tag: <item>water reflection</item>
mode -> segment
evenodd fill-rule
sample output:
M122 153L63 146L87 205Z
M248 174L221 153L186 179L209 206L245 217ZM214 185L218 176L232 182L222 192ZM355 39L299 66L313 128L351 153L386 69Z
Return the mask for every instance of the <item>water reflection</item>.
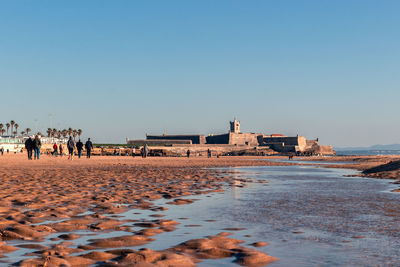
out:
M398 253L400 249L400 226L398 222L400 209L399 194L393 194L386 192L393 187L387 180L343 177L353 171L341 169L329 169L310 166L284 166L280 167L260 167L235 169L240 171L242 176L250 178L265 179L269 180L269 187L264 187L259 184L253 184L241 191L240 199L235 198L235 209L215 207L214 212L218 212L225 222L234 221L242 227L248 227L250 233L259 240L267 241L272 244L265 248L265 252L282 259L271 265L276 266L330 266L334 265L351 266L396 266L400 260Z

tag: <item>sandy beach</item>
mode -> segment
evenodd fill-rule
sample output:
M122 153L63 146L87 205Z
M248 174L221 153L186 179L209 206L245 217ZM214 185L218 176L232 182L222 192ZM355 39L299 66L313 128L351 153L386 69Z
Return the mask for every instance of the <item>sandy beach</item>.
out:
M173 231L178 222L168 219L168 211L165 216L156 213L166 210L166 206L156 206L151 201L159 199L167 199L169 205L191 204L194 200L179 197L222 191L225 185L245 187L246 180L231 179L228 171L218 171L208 167L270 165L285 165L290 163L271 162L241 157L217 158L161 158L95 157L89 160L85 158L69 161L65 158L44 156L38 161L28 161L23 154L1 156L0 176L1 180L1 208L0 232L2 240L0 250L3 255L2 263L12 263L22 266L43 266L48 263L54 266L89 266L101 261L101 266L132 266L137 263L141 266L193 266L201 259L231 257L239 264L252 266L264 265L277 259L251 248L240 245L242 241L229 238L230 233L226 232L199 240L189 240L165 251L133 250L128 248L142 245L157 239L157 234L167 231ZM154 220L150 221L129 221L142 229L138 230L122 225L129 222L113 217L130 209L142 209L154 211ZM79 235L79 231L99 232L125 231L127 235L116 237L96 239L96 234L86 245L73 249L69 247ZM21 248L33 248L29 258L19 262L14 262L6 254ZM51 240L59 240L59 244L48 247L42 243L48 236L67 232L71 234L61 234ZM70 256L70 254L86 251L82 256ZM9 245L10 241L20 240L17 246ZM264 239L254 246L263 245Z
M185 158L94 157L90 160L85 158L69 161L65 158L44 156L38 161L28 161L24 154L1 156L0 175L1 179L0 226L2 263L20 266L132 266L193 266L205 259L231 258L238 264L246 266L264 266L279 259L255 249L267 244L268 240L260 240L253 244L243 244L244 241L228 237L232 232L239 229L229 228L216 235L187 241L160 251L139 248L143 245L156 240L158 234L175 230L179 222L168 218L168 205L183 205L193 203L199 195L223 191L226 186L245 187L248 181L244 178L232 178L229 170L217 169L213 167L242 166L270 166L302 164L288 161L286 157L261 158L257 157ZM332 165L337 168L353 168L362 170L395 160L394 157L331 157L329 158L301 158L301 160L328 161L338 162ZM132 209L151 211L152 221L145 218L133 220L121 219L118 215ZM24 259L15 261L6 255L15 251L28 249L29 253L24 254ZM90 236L86 244L73 247L74 241L84 235ZM120 235L101 238L95 236L101 233L115 233ZM152 202L165 198L167 205L157 205ZM384 174L384 178L391 178L392 174ZM49 236L53 244L48 245ZM251 181L261 183L266 181Z

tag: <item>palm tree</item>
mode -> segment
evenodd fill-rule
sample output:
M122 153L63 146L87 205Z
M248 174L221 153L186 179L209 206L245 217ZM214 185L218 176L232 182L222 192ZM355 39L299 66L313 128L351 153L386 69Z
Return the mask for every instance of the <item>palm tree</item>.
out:
M18 132L19 124L16 123L14 126L15 128L15 135L18 135Z
M62 132L63 137L66 138L66 137L68 133L69 132L65 129L63 129Z
M13 134L13 128L15 124L15 121L13 120L10 121L11 127L11 134Z
M58 132L56 128L54 128L53 127L52 132L54 138L56 136Z
M9 134L10 123L6 123L7 133L7 137Z
M2 136L3 136L5 132L5 129L3 128L1 129L0 130Z
M0 123L0 129L1 135L3 135L2 132L4 129L3 130L4 126L3 123Z
M52 133L52 129L50 128L48 128L46 132L49 138L50 136L51 138Z
M26 128L26 130L25 130L27 135L29 135L29 132L32 130L30 128Z
M75 128L73 131L73 134L74 142L77 135L77 131Z
M71 136L73 132L73 130L70 126L70 128L68 128L68 132L69 136Z
M21 131L21 132L22 137L25 133L25 131Z
M82 130L80 129L78 129L78 133L79 139L80 139L82 132Z

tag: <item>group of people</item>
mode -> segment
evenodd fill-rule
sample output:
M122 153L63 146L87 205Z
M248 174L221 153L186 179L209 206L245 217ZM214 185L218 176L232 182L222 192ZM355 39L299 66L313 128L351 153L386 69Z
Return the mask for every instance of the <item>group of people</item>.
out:
M72 160L74 153L76 147L78 158L81 158L83 149L84 147L86 151L86 157L90 159L93 148L93 145L89 137L85 144L79 139L76 143L70 135L66 145L68 152L68 159ZM38 135L36 135L33 140L30 136L26 141L25 144L29 160L32 160L33 155L35 160L39 160L40 156L40 151L42 144ZM54 143L52 155L56 156L60 155L61 157L64 153L64 148L62 144ZM146 144L140 149L140 153L143 158L147 157L149 153L149 148L147 144ZM207 153L208 158L211 158L212 154L210 149L208 148ZM132 156L134 157L136 153L136 149L134 147L132 150ZM192 151L188 150L186 154L189 159ZM116 150L114 150L114 155L118 154Z
M75 141L70 136L66 145L68 150L68 159L72 160L74 154L75 146L77 151L78 157L80 158L82 154L83 147L85 147L86 153L87 158L90 158L93 147L93 145L89 137L84 146L80 139L75 145ZM34 151L34 159L39 161L40 155L40 149L42 145L40 139L37 134L33 140L30 136L25 142L25 147L27 151L28 156L28 160L32 160L32 155ZM53 155L58 157L58 154L63 155L63 145L61 144L54 143L53 148Z
M35 159L39 160L40 156L40 149L42 144L38 135L36 135L33 140L30 136L25 142L25 147L27 151L28 156L28 160L32 160L32 155L34 151L34 159L37 160Z

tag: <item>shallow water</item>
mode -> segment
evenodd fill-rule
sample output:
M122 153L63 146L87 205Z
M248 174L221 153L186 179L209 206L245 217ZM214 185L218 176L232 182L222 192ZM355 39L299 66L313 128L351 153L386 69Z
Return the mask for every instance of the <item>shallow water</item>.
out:
M234 232L231 237L243 240L245 246L261 240L272 244L259 249L281 259L269 266L330 266L334 265L347 266L397 266L400 260L400 240L400 226L399 222L400 208L400 194L390 192L395 186L388 180L382 180L363 178L349 178L344 175L355 174L353 170L320 168L313 166L268 166L264 167L229 168L235 178L267 179L268 184L250 182L246 188L234 188L221 193L188 197L200 199L192 204L179 206L167 204L168 210L160 213L166 214L165 219L173 219L181 223L176 231L163 233L154 237L158 240L143 246L153 249L165 249L187 240L217 234L223 231ZM202 261L198 266L232 266L232 259ZM248 228L241 231L223 230L228 227ZM124 215L130 219L133 210ZM143 215L153 213L148 211L142 211ZM210 223L206 220L217 220ZM193 228L192 225L201 225Z
M161 219L172 219L178 221L177 230L153 236L156 240L145 245L131 248L137 249L144 247L158 250L165 249L191 239L217 234L223 231L234 233L231 237L243 240L245 246L258 241L265 241L272 244L258 249L281 259L269 266L397 266L400 261L400 230L399 220L400 210L400 194L389 192L394 186L387 180L344 177L355 172L350 170L322 168L313 166L267 166L263 167L226 168L234 178L249 178L255 180L267 180L269 184L250 182L246 188L236 187L230 188L223 192L185 197L199 200L189 205L166 205L169 200L162 199L154 201L154 205L163 205L169 209L165 211L131 210L119 215L121 219L154 220L153 214L165 214ZM75 231L84 236L74 241L74 247L88 243L88 239L126 235L130 232L105 232ZM198 266L233 266L232 258L219 260L205 260ZM24 253L32 250L21 249L7 255L22 259ZM223 230L228 227L248 228L241 231ZM142 230L131 223L131 230ZM58 243L48 240L43 245ZM57 233L47 238L58 236L63 233Z
M285 166L283 167L267 167L235 168L241 177L264 179L269 181L268 188L261 184L252 184L246 189L236 189L226 194L230 198L229 205L219 205L211 208L211 213L223 219L222 223L230 222L237 227L248 227L246 234L250 233L256 241L268 241L270 245L261 249L270 255L281 258L273 266L396 266L400 263L400 226L399 222L400 208L400 194L391 193L389 189L396 188L386 180L381 180L362 178L350 178L342 176L354 173L350 170L318 168L310 166Z

